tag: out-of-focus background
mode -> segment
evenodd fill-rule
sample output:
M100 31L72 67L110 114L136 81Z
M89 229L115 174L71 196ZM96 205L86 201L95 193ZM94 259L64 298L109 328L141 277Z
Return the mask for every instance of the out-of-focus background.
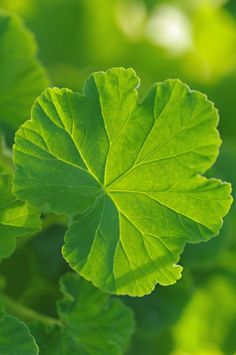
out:
M219 110L221 119L219 127L223 141L220 157L215 167L207 175L220 177L236 186L236 1L218 0L67 0L0 0L0 8L18 13L35 36L39 47L39 59L46 69L52 85L81 91L85 78L94 71L105 70L114 66L133 67L141 79L140 93L141 97L154 82L172 78L179 78L191 86L207 94ZM236 212L234 206L225 221L221 234L210 242L195 246L187 246L180 263L184 266L183 278L175 285L167 288L157 287L153 294L142 299L124 299L134 309L137 321L137 329L129 350L129 355L211 355L236 355ZM34 270L42 276L42 285L32 285L30 291L25 291L33 275L28 275L27 260L27 249L19 251L2 266L12 283L10 293L22 293L22 298L33 300L36 294L42 286L44 274L48 274L48 270ZM54 269L50 271L52 279L60 272L60 266L56 269L63 228L58 227L45 234L46 247L40 249L37 245L41 242L36 238L30 247L36 250L39 258L45 262L54 256ZM11 270L12 263L18 264L25 275L25 284L16 286L15 282L16 270ZM48 290L45 296L50 309L50 297L58 291ZM56 242L59 246L57 250L52 249ZM36 307L40 308L40 302L35 300Z

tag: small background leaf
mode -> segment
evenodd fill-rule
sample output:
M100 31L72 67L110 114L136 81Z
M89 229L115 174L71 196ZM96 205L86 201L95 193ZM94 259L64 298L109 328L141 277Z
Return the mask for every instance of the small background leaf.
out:
M4 11L0 9L0 75L1 79L0 86L0 127L3 129L9 143L12 143L14 132L29 116L31 106L35 98L42 90L46 88L49 84L46 74L43 68L36 59L37 51L36 43L32 34L27 30L22 22L17 16Z
M33 337L30 334L28 329L24 323L18 320L14 317L7 315L0 320L0 355L34 355L38 354L38 348Z
M11 191L12 187L12 176L0 172L0 240L0 259L8 257L14 251L16 244L16 238L22 237L36 233L41 227L40 215L39 210L25 202L18 201Z
M68 274L61 280L61 288L64 295L64 299L58 302L58 313L60 317L61 327L55 326L54 328L48 329L39 324L34 324L30 327L37 340L41 352L46 355L50 355L54 354L58 351L64 355L69 355L73 353L77 353L83 355L91 355L102 354L117 355L122 354L126 347L134 330L134 322L133 315L129 308L124 305L121 300L110 298L110 296L96 289L89 283L79 278L74 274Z

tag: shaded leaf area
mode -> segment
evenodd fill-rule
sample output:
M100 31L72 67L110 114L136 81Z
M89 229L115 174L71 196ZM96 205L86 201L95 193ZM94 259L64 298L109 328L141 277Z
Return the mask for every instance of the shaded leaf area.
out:
M4 279L3 292L9 296L11 301L6 302L9 314L15 314L29 325L32 333L35 337L40 350L44 354L69 354L73 353L90 354L123 354L134 330L134 318L130 309L117 299L112 299L107 295L94 288L92 285L72 274L62 278L61 289L65 297L56 307L55 300L61 298L58 282L59 278L69 269L60 252L63 241L65 227L61 225L53 225L47 227L35 238L18 248L11 258L4 261L0 266L0 276ZM43 224L47 226L48 221L53 220L53 216L47 216Z
M6 145L3 136L0 136L0 260L9 257L15 249L17 240L25 241L25 238L19 238L29 236L40 230L41 226L40 213L38 209L27 203L18 200L12 192L12 182L14 170L11 151Z
M150 295L146 296L141 299L129 298L125 298L125 302L134 310L137 323L137 328L130 349L129 354L142 354L146 353L151 355L158 354L166 354L166 351L172 350L172 341L168 330L177 322L189 301L190 301L195 289L194 281L192 279L191 274L185 273L182 279L178 283L167 288L160 287Z
M36 61L36 47L34 39L31 33L29 33L21 22L16 16L0 10L0 73L1 77L0 90L0 127L3 128L7 138L13 137L14 131L29 115L30 107L35 97L42 89L46 87L48 82L42 68ZM11 152L7 147L4 139L1 133L0 144L0 233L0 259L6 258L10 256L16 247L16 239L36 233L41 228L40 216L40 212L34 207L27 203L19 201L12 192L12 183L13 165L11 157Z
M60 321L60 324L53 327L46 327L39 323L32 324L30 328L36 339L41 352L46 355L50 355L58 353L67 355L75 353L83 355L92 354L90 355L102 354L113 355L123 354L129 340L134 330L134 321L132 312L120 300L112 298L108 295L96 289L89 283L83 280L74 274L68 274L61 279L61 289L65 298L57 303L57 308Z
M48 89L36 101L32 111L32 118L21 127L17 134L14 149L14 159L16 166L14 190L19 198L28 201L46 211L76 216L66 235L63 255L73 269L100 288L111 293L141 296L151 292L157 282L163 285L173 284L181 277L181 268L177 263L186 242L195 243L208 240L217 234L222 224L222 218L228 211L231 204L230 185L215 179L208 179L200 175L210 168L217 158L220 140L217 130L218 114L212 103L203 94L191 90L179 80L170 80L154 85L143 100L139 100L137 89L140 81L132 69L115 68L105 72L94 73L87 81L82 94L74 93L67 89Z
M235 300L236 292L235 273L221 272L210 274L202 278L198 276L192 280L183 278L181 286L179 283L171 287L171 297L161 297L158 301L158 296L156 293L156 302L143 302L139 308L135 306L135 313L137 314L138 326L129 354L134 354L141 355L145 353L152 355L160 354L165 355L194 354L219 355L234 354L236 347L235 337L233 335L235 331L236 317ZM161 317L164 311L166 317ZM160 328L160 320L163 324ZM139 316L146 314L146 316L141 317ZM132 300L130 304L132 308Z
M16 239L30 235L35 233L41 228L40 214L37 208L34 207L27 203L19 201L13 194L11 191L12 189L12 176L4 173L0 173L0 259L6 258L10 256L14 250L16 246Z
M38 354L38 348L33 337L30 334L28 329L24 323L20 321L17 318L7 315L6 314L0 322L0 353L3 355L33 355Z
M12 143L15 130L30 116L30 109L36 96L49 85L48 80L43 68L37 60L37 47L32 33L27 30L22 22L17 16L4 11L0 9L0 75L1 79L0 86L0 128L3 129L9 143Z
M56 224L46 228L26 244L19 245L19 246L11 258L4 260L0 265L0 275L3 280L2 290L13 299L25 306L33 309L43 314L46 314L52 317L56 315L55 302L60 296L60 291L58 286L58 282L61 275L70 270L61 255L61 248L63 243L63 239L65 231L65 227Z
M5 313L4 306L4 302L0 298L0 351L1 355L10 355L8 354L17 355L34 355L38 354L38 348L34 339L30 333L29 330L25 324L16 318L9 315Z

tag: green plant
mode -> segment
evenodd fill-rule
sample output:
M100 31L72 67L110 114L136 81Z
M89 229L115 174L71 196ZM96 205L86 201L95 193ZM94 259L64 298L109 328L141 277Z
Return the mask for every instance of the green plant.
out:
M157 282L163 285L173 284L180 277L181 267L176 265L186 242L194 243L205 241L218 234L222 221L231 204L230 185L215 179L207 179L201 176L217 158L220 139L217 131L218 115L212 104L201 93L192 91L178 80L169 80L162 84L155 85L143 100L139 103L137 88L139 81L133 70L117 68L104 73L95 73L87 81L82 95L66 89L47 89L33 106L31 119L21 126L15 137L14 156L16 167L14 190L17 197L38 207L43 211L69 215L72 219L65 237L63 255L73 269L100 288L107 292L140 296L151 292Z
M149 329L149 335L155 339L166 324L172 324L168 312L162 311L162 324L155 318L156 330L149 328L147 312L157 302L152 294L148 300L117 299L114 295L143 296L151 293L157 283L164 286L174 284L181 276L182 267L178 263L186 243L198 243L207 241L218 234L232 201L230 184L203 176L216 160L221 142L217 129L218 121L218 112L204 94L193 90L178 80L169 80L154 85L142 101L138 94L139 80L133 69L114 68L107 71L92 74L86 82L82 94L66 89L48 88L36 99L31 112L31 118L21 125L15 136L13 151L13 166L10 151L2 144L0 163L0 259L6 259L2 264L0 283L1 294L0 313L0 354L5 355L62 354L121 354L128 351L128 346L135 327L133 308L140 321L139 340L146 337L145 327ZM30 49L27 55L16 52L18 57L22 57L22 66L13 66L19 74L11 76L11 86L5 86L6 95L0 103L0 117L3 131L10 124L13 131L17 128L29 110L33 95L47 84L47 78ZM18 44L17 35L22 34L26 48L34 47L32 38L15 17L2 13L0 17L1 34L4 38L12 35ZM180 293L179 301L171 311L175 320L191 295L189 283L184 280L174 291L163 292L159 299L163 304L175 294ZM16 81L22 96L24 86L18 76L25 82L40 74L39 87L33 87L30 95L17 97L18 111L9 105L8 94L12 101L19 91L11 93ZM12 289L6 284L7 280L16 278L17 268L21 283ZM60 296L59 290L54 287L59 278L63 299L55 302ZM69 266L60 257L59 252L65 235L62 254ZM30 59L30 76L23 69ZM53 303L47 309L44 299ZM51 249L46 244L50 239ZM22 291L21 277L24 283ZM12 257L7 258L16 250Z

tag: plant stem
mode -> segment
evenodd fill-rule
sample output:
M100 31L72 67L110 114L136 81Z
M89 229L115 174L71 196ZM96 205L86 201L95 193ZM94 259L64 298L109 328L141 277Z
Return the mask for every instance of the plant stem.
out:
M7 312L8 312L13 315L18 317L22 320L26 321L38 321L42 323L47 326L54 326L56 325L61 327L62 325L61 321L57 319L41 314L29 308L10 298L6 296L4 296L4 301Z

